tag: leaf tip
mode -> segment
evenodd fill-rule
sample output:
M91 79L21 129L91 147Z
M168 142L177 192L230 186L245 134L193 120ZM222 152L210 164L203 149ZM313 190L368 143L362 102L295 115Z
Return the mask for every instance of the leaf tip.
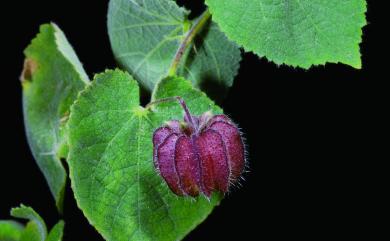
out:
M55 197L56 205L57 209L60 215L61 214L62 216L63 212L63 209L65 193L66 181L65 179L65 184L63 185L59 191L57 196Z
M15 207L11 208L10 213L11 216L18 218L22 218L21 213L24 212L22 211L26 209L30 209L33 210L30 207L26 206L25 205L21 203L18 207Z
M356 69L359 70L361 70L363 66L362 65L362 60L360 57L358 60L353 63L351 63L351 66Z

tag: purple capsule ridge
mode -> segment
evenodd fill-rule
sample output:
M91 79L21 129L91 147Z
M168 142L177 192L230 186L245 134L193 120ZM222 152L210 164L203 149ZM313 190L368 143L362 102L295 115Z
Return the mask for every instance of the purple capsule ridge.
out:
M180 96L158 100L149 104L150 105L173 100L178 100L185 112L183 121L173 120L158 128L154 131L153 138L153 153L154 165L173 193L179 196L190 196L195 197L202 194L209 198L213 192L217 192L226 193L231 185L237 182L244 169L245 163L245 148L242 137L238 128L226 115L212 115L211 112L206 112L199 116L195 116L191 115L184 101Z

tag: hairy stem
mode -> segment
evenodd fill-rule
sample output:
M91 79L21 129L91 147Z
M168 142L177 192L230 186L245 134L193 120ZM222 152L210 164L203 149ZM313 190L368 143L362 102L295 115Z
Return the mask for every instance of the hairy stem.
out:
M175 96L173 97L169 97L156 100L146 105L145 109L150 109L151 107L152 106L157 104L172 101L176 101L176 99L184 110L185 114L185 115L188 121L192 126L195 130L196 127L191 114L183 98L179 96Z
M203 28L208 21L211 16L210 12L207 9L196 21L186 34L177 51L170 67L168 72L168 76L171 76L176 75L177 69L184 54L187 49L191 44L194 38Z

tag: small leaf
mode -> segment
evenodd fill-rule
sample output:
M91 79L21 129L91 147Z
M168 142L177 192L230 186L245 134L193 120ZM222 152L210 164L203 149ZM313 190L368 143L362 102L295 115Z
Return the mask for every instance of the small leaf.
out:
M70 119L68 123L69 135L69 167L72 186L78 205L90 222L102 235L107 240L179 240L204 220L221 199L216 193L209 201L203 197L194 199L186 198L179 198L173 194L162 179L156 172L153 165L153 158L152 135L154 130L167 120L183 118L183 113L179 105L175 103L165 103L154 107L152 111L142 108L139 104L139 88L136 82L126 73L116 70L97 75L91 85L81 93L71 110ZM223 111L201 92L194 90L190 82L180 78L173 77L164 80L159 84L154 94L155 98L180 95L184 98L194 114L199 114L211 109L216 113Z
M28 222L24 230L21 235L20 240L21 241L45 241L42 237L40 232L39 227L37 223L33 221L29 221L31 222Z
M72 48L67 41L61 30L55 24L46 24L41 26L40 32L24 52L26 57L24 69L22 73L21 79L23 87L23 105L26 131L29 144L36 161L47 181L58 208L61 212L66 178L66 172L60 161L60 157L58 153L66 143L66 138L64 138L63 127L66 121L70 106L76 97L79 91L83 89L88 82L88 78L83 69Z
M47 228L45 223L41 217L30 207L24 206L22 203L21 206L16 208L11 209L11 215L17 218L21 218L26 219L31 221L27 224L27 225L22 235L21 240L29 240L28 236L29 237L35 237L30 239L33 240L37 240L44 241L46 240L47 232Z
M3 241L19 241L21 234L23 230L23 226L20 224L14 221L8 220L0 220L0 240Z
M170 0L110 0L108 16L108 28L111 44L114 54L120 65L130 72L141 85L148 90L152 91L157 82L166 77L181 43L190 27L197 20L191 21L187 20L188 13L185 9L178 7L174 1ZM178 74L192 81L196 87L200 87L205 90L211 86L218 86L224 89L231 87L234 78L237 73L241 58L238 46L227 39L214 23L208 22L203 30L199 33L181 61L181 67Z
M57 223L53 228L47 236L47 228L45 223L41 217L30 207L24 206L22 203L21 206L16 208L11 209L11 215L15 217L30 220L24 228L22 225L13 221L0 221L0 241L61 241L62 239L64 224L62 220Z
M46 241L61 241L63 236L64 225L65 225L63 221L61 219L51 230L48 235Z
M221 29L228 37L244 47L248 51L253 51L261 57L264 56L278 64L284 64L308 68L313 65L325 64L326 62L335 63L341 62L356 68L361 68L361 61L359 47L361 40L362 33L361 29L365 24L366 0L279 0L253 0L249 1L237 0L206 0L214 20L218 23Z

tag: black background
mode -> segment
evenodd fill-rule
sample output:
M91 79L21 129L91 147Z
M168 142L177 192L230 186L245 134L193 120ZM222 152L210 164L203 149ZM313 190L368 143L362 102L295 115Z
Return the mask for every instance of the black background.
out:
M349 66L330 64L307 71L274 64L248 53L244 54L239 74L223 106L225 110L242 128L247 139L250 169L242 188L234 190L211 215L208 219L187 236L186 240L380 240L388 227L384 220L384 196L389 190L383 187L385 178L381 163L387 160L379 154L386 147L384 143L386 139L381 123L388 109L384 96L382 83L389 77L380 74L383 53L379 41L383 36L379 31L376 18L377 7L371 1L367 15L370 25L364 28L363 57L363 70L355 70ZM107 1L68 1L8 1L2 3L1 64L1 106L2 136L0 170L0 219L9 219L9 209L22 203L32 206L45 220L50 228L60 218L56 212L53 200L43 177L33 159L25 138L21 102L21 88L18 79L24 58L22 52L37 32L40 24L51 21L57 23L64 31L90 76L116 65L112 55L106 29ZM82 215L76 204L68 186L65 204L65 213L63 217L66 223L65 240L102 240ZM180 2L195 6L198 13L201 9L202 3Z

